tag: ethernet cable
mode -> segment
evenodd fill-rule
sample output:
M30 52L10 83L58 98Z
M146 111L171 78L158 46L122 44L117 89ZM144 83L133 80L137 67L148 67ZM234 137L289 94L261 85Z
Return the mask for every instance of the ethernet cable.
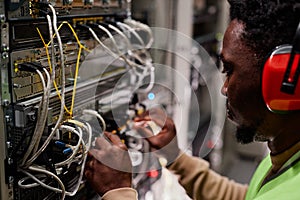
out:
M35 182L33 183L24 184L24 182L29 181L27 180L31 179L31 178L27 176L22 178L18 181L18 186L23 189L28 189L40 186L39 184ZM46 176L44 175L38 175L35 177L39 179L43 178L46 178ZM25 170L21 171L23 170L20 171L22 172Z
M105 132L106 130L106 123L102 116L96 111L94 110L84 109L82 113L84 114L91 115L97 118L102 124L102 132Z
M139 42L144 48L145 46L145 44L143 40L139 35L133 28L126 24L121 22L116 22L117 25L122 29L123 29L124 32L127 30L134 35Z
M126 44L127 45L129 49L133 49L133 48L130 41L129 40L125 34L119 29L111 24L108 24L108 28L109 28L116 32L117 33L125 40Z
M134 50L132 45L127 36L119 29L111 24L108 24L108 28L112 29L114 31L120 35L125 41L128 47L128 51L129 51L128 53L131 57L132 55L133 50ZM145 60L144 62L141 57L137 55L137 56L134 57L138 60L140 60L138 61L142 63L145 64Z
M82 143L84 147L85 145L82 139L82 129L79 127L77 127L77 130L73 127L65 125L61 125L59 129L62 130L66 130L77 135L78 137L78 141L76 145L77 146L73 146L69 145L69 149L70 147L72 150L72 154L65 160L59 163L56 163L55 166L58 167L65 165L66 165L70 164L72 160L76 155L79 151L80 146Z
M26 167L30 166L34 161L46 148L55 134L56 132L56 130L59 126L63 118L64 113L65 101L65 73L64 58L62 44L61 40L57 27L57 21L56 12L53 6L49 4L49 8L51 9L53 16L53 26L57 39L59 48L61 63L62 75L61 73L62 78L61 91L61 104L60 113L57 121L55 125L47 139L43 144L41 148L26 162Z
M42 108L43 112L41 113L42 121L42 129L40 126L40 134L39 132L38 137L35 146L33 150L33 152L34 154L37 150L39 146L40 141L43 133L46 121L48 116L49 100L50 91L51 91L52 80L50 76L48 71L44 68L43 69L43 70L47 77L47 84L46 91L44 92L45 94L43 98L44 100L44 104L43 102Z
M87 150L89 150L90 145L91 147L92 133L92 129L89 123L87 122L81 122L77 120L72 119L68 119L66 122L68 122L74 124L74 125L79 127L84 130L86 131L84 132L86 132L88 136L87 138L88 138L86 146L88 146Z
M143 59L138 55L132 51L133 49L131 44L129 40L125 35L124 33L114 26L110 24L109 23L108 27L115 31L125 39L126 43L129 43L131 48L128 51L129 56L132 56L144 65L147 67L142 68L138 66L140 65L135 64L138 68L143 70L143 73L138 73L135 69L135 74L139 77L138 84L136 85L140 85L144 79L148 72L150 72L150 81L146 89L138 89L138 92L146 93L150 91L153 88L154 84L154 75L155 77L154 69L151 63L151 61L147 60L143 61ZM151 38L148 43L145 47L146 49L150 47L151 46L153 42L153 38L151 29L145 25L132 20L128 20L128 22L130 22L137 27L140 27L144 29L147 29L147 33L148 31ZM123 25L125 27L136 35L141 39L138 35L135 30L120 22L117 22L118 25L121 26ZM103 29L103 26L102 29L106 32L110 32L107 30Z
M61 189L50 186L46 184L41 180L27 171L21 169L21 173L22 172L35 181L35 183L27 184L29 185L25 185L22 183L26 180L19 180L18 185L23 188L31 188L40 185L45 188L53 191L58 193L62 193L62 199L64 199L66 195L67 196L73 196L77 193L82 182L84 171L84 169L87 157L87 152L88 152L91 145L92 130L90 125L87 123L84 124L75 120L70 120L67 122L73 123L79 125L87 131L88 135L88 146L89 144L88 148L83 141L82 136L82 132L80 127L76 128L80 131L76 131L74 127L66 125L61 125L60 129L64 130L69 131L76 134L78 137L78 143L73 149L73 154L66 160L60 163L55 164L56 169L57 168L63 166L67 166L71 164L72 162L76 162L75 157L75 156L79 151L79 146L81 143L83 149L82 156L82 157L79 162L81 162L81 167L79 177L76 185L74 190L71 192L65 190L65 187L63 183L59 177L51 172L41 167L35 166L29 166L28 169L29 170L49 175L55 179L59 184Z
M38 147L40 139L43 133L46 117L48 110L49 95L51 88L50 89L53 80L55 79L55 69L52 69L51 79L48 78L48 82L47 89L46 87L43 80L44 80L43 76L41 75L39 71L37 71L43 84L44 95L40 104L39 103L38 116L36 127L32 137L31 141L25 154L22 161L21 166L23 166L27 160L30 154L35 153ZM52 46L52 65L54 61L54 48L52 34L53 36L52 24L51 19L49 15L46 16L48 23L50 38ZM44 71L48 77L48 72L44 68Z
M47 70L45 68L44 71L45 72L47 79L47 87L43 76L43 75L40 70L28 63L26 64L20 64L21 66L26 67L29 69L35 70L36 72L39 76L40 77L43 88L43 93L42 100L39 105L38 112L38 116L37 121L31 141L25 154L22 161L21 166L26 162L26 160L30 155L34 149L36 145L38 145L40 139L43 133L47 117L49 100L50 87L51 85L50 76Z
M96 34L91 27L90 27L86 25L80 24L80 26L87 28L91 33L95 40L111 55L115 58L119 59L119 58L123 59L134 71L136 75L137 74L140 78L139 74L140 75L135 69L136 68L143 69L141 70L146 70L146 69L142 67L128 59L122 54L118 48L118 47L114 38L110 32L104 27L100 25L97 25L99 29L100 29L106 32L109 37L112 41L115 47L118 52L118 54L117 54L110 50L107 46L102 43ZM139 61L143 63L143 62L140 58L136 57ZM144 76L143 75L141 79L143 79Z
M63 183L60 178L53 173L47 170L31 166L27 169L29 169L33 171L38 172L49 175L55 179L58 183L61 188L62 189L55 188L46 184L40 180L35 176L27 171L20 169L20 171L35 181L36 181L36 183L45 188L51 190L55 192L61 193L61 200L64 200L66 195L66 192L65 187Z
M130 59L129 59L120 51L116 42L110 31L103 26L98 24L96 26L107 34L111 40L117 51L117 55L114 57L120 57L133 69L137 68L143 70L145 70L144 67L142 67L136 63L131 61ZM128 49L128 55L131 56L132 56L140 62L144 64L146 63L138 56L134 55L130 49ZM137 71L133 71L137 74L139 73ZM137 34L136 31L135 33Z
M61 199L64 200L65 198L65 196L73 196L77 193L82 182L83 175L84 173L84 169L87 157L88 156L85 156L82 163L80 172L77 184L74 190L70 192L71 191L66 191L65 187L63 183L59 177L53 173L47 170L40 167L35 166L31 166L27 169L29 170L37 172L48 175L54 178L58 183L61 189L50 186L46 184L40 180L32 174L27 171L20 169L22 173L23 173L35 181L36 181L36 183L45 188L58 193L61 193Z
M88 26L83 24L80 24L80 26L87 28L97 42L106 50L109 54L115 58L118 58L118 56L113 52L104 44L103 44L91 27Z
M146 140L144 143L144 149L146 153L144 155L144 159L141 166L139 173L137 173L137 175L132 181L133 186L136 187L137 187L141 180L142 180L144 176L144 172L146 172L150 161L150 156L149 154L150 150L150 146L148 142Z
M78 37L74 29L70 23L66 21L64 21L59 25L58 30L60 30L61 29L63 25L68 25L68 27L71 31L79 47L81 53L81 49L83 49L89 52L91 51L88 49L80 42ZM44 45L46 51L48 63L50 67L50 69L52 69L51 66L50 58L48 50L48 46L53 44L53 38L57 35L55 33L51 39L52 39L49 43L46 44L41 33L37 27L37 29L38 33ZM61 101L60 91L59 93L58 87L54 79L53 83L56 90L57 94ZM80 53L78 53L76 67L76 71L78 71L80 58ZM65 111L72 116L72 108L71 106L70 111L64 104ZM74 97L76 92L77 91L73 90L72 101L73 102L74 102L74 100L73 95ZM76 85L74 81L74 88L76 88ZM72 104L73 106L74 104L72 102ZM76 79L76 78L77 77L73 78ZM52 63L54 63L53 61Z
M120 58L125 61L125 63L129 65L133 70L135 70L134 66L136 67L140 67L137 64L129 60L120 52L119 52L120 54L118 55L111 50L104 44L102 43L96 34L91 27L90 27L86 25L80 24L80 26L87 28L90 32L94 38L108 53L112 56L117 59L121 59ZM110 33L109 36L111 40L112 38L113 43L116 45L116 49L119 51L119 50L113 37ZM107 31L109 32L108 29ZM141 66L140 68L142 68Z
M152 32L151 28L147 25L140 22L136 21L132 19L126 19L125 18L124 23L129 25L130 26L135 29L136 29L140 30L139 29L143 30L148 33L149 37L149 41L148 42L145 46L146 49L149 49L152 45L154 41L153 33Z
M153 66L150 66L149 71L150 69L150 78L149 83L146 88L140 88L139 87L138 92L144 93L146 93L150 92L154 85L155 79L155 70ZM140 85L143 83L141 83L143 80L145 76L144 77L140 77L139 79L139 83L136 85Z

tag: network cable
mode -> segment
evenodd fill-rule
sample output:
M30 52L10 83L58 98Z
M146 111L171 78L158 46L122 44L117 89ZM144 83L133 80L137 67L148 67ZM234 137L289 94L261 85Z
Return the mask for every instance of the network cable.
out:
M60 56L61 62L61 70L62 72L61 77L62 81L61 88L61 104L60 113L57 121L55 125L47 139L36 153L26 162L26 166L27 166L31 165L36 158L43 152L52 139L56 132L56 130L59 126L63 118L65 103L65 72L64 57L63 53L62 44L61 40L60 35L57 28L57 21L56 12L53 6L49 4L49 8L51 9L53 16L53 27L57 38L59 49Z

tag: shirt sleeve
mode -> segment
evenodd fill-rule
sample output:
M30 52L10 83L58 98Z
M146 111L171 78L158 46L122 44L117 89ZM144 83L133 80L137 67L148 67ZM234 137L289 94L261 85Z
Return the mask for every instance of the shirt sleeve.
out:
M218 174L209 168L208 162L200 158L193 157L181 152L181 154L174 163L167 167L174 173L179 176L179 182L185 189L187 193L192 199L197 200L222 200L244 200L248 186L237 183L225 177Z
M111 190L107 192L102 196L102 200L137 200L138 198L137 191L131 188L121 188L117 189Z

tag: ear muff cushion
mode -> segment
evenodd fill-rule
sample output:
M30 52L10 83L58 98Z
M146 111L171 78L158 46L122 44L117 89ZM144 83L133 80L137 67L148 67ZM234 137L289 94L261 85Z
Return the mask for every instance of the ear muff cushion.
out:
M267 106L271 111L276 112L286 112L291 111L300 110L300 85L296 86L295 93L291 95L281 91L281 87L284 76L288 63L292 46L288 45L278 47L273 51L264 64L262 74L262 94L265 102ZM298 63L300 59L300 54L296 54L293 65L292 64L291 76L293 76L297 67Z

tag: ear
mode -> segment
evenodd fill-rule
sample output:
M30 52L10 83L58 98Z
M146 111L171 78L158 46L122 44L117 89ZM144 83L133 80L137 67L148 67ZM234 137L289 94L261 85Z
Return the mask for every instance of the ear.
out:
M289 45L283 45L276 48L270 55L266 60L263 67L262 76L262 94L267 107L274 112L284 113L290 111L300 110L300 86L297 86L298 79L297 74L297 69L300 70L300 52L293 53L293 46Z

